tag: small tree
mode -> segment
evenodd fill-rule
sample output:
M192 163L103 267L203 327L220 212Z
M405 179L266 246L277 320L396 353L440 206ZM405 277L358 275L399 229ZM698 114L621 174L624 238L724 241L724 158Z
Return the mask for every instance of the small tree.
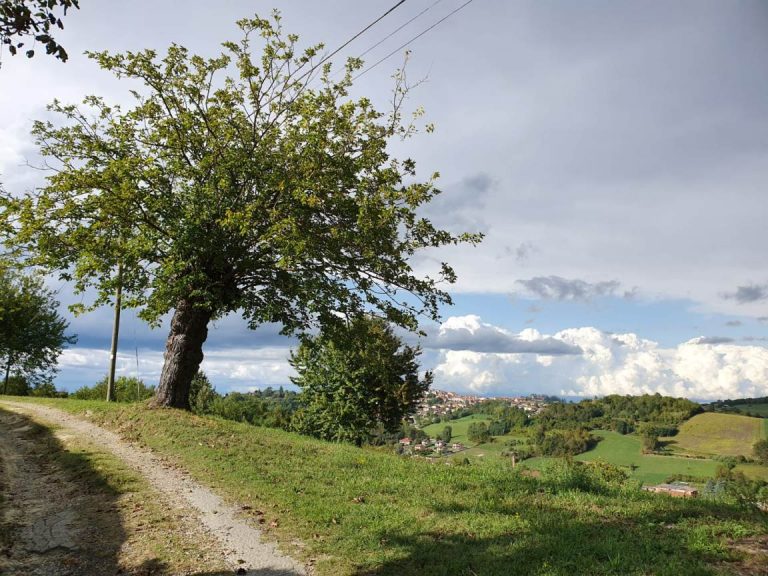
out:
M291 354L290 362L298 374L292 381L302 389L303 406L294 416L294 428L302 433L334 441L349 441L359 445L366 441L376 425L381 424L387 432L397 432L403 418L413 413L431 384L432 376L428 371L423 378L419 377L417 359L421 349L404 345L385 321L367 316L359 316L340 329L323 332L319 336L305 338L296 352Z
M58 314L58 302L53 298L53 293L44 286L41 277L21 274L5 266L0 266L0 361L4 370L3 393L7 393L11 375L23 376L25 380L34 384L51 377L54 373L58 357L65 346L76 341L76 337L64 335L69 323Z
M418 215L419 208L438 194L435 177L417 182L414 160L390 157L389 141L413 135L415 125L401 116L408 86L403 72L396 74L391 112L381 113L368 98L350 99L353 75L363 62L350 60L341 79L315 61L320 46L299 50L296 36L283 34L278 14L272 21L258 18L239 21L243 39L225 43L225 53L209 60L174 44L159 62L154 51L122 54L90 53L102 68L139 85L134 106L126 111L95 96L85 99L85 108L54 102L50 108L63 122L36 122L33 132L52 170L46 187L20 199L6 199L6 228L11 230L10 244L29 250L32 262L73 281L76 289L97 294L93 306L109 303L117 287L122 285L124 307L141 307L140 317L156 325L169 310L173 312L155 404L189 409L189 386L200 365L209 322L238 310L253 329L266 322L280 322L287 333L337 324L371 309L396 324L415 331L420 314L437 320L439 306L451 299L440 283L456 281L454 271L444 262L434 277L416 275L411 259L419 250L481 239L477 234L451 234ZM262 42L262 56L253 58L252 44Z
M659 449L660 446L658 434L652 429L646 429L641 432L641 437L642 451L645 453L649 453L654 452Z
M485 422L474 422L469 425L467 433L467 436L470 441L479 444L489 442L491 438L488 428Z
M440 435L440 439L444 442L447 443L451 441L452 435L452 427L450 426L445 426L442 431Z
M210 412L214 400L219 397L206 374L200 369L192 380L190 391L190 404L191 410L197 414L205 414Z

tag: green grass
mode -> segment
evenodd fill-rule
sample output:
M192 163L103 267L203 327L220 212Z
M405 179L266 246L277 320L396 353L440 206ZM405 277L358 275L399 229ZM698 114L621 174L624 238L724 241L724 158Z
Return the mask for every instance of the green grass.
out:
M763 419L733 414L719 413L704 413L695 416L682 424L677 435L670 438L664 439L671 450L699 455L751 456L754 443L764 437L765 423Z
M754 403L752 404L740 404L729 407L729 411L730 410L746 413L753 413L758 414L765 418L768 418L768 403Z
M469 446L475 445L467 438L467 430L472 423L479 422L485 422L487 425L491 420L490 416L478 414L474 414L458 419L429 425L423 428L423 431L432 438L438 437L446 426L452 427L452 442L459 442Z
M42 401L80 415L88 408L91 418L156 451L230 499L262 511L268 537L282 541L287 550L306 559L314 559L315 573L363 576L532 575L546 576L599 575L703 575L728 574L747 560L747 553L731 542L768 533L762 515L703 500L688 501L643 493L633 486L607 491L587 492L566 488L514 473L504 459L485 459L468 466L401 457L378 450L326 443L277 430L200 417L173 410L147 410L140 406L114 406L102 402ZM298 537L304 546L291 545ZM757 558L768 570L768 560Z
M714 476L721 462L707 458L689 458L674 456L642 454L640 439L634 435L622 435L615 432L598 430L593 433L604 438L594 449L576 456L575 459L581 461L593 461L600 460L627 468L633 478L645 484L654 484L662 482L675 475L691 476L703 481ZM768 467L755 464L738 464L735 470L744 472L750 478L768 480ZM536 470L540 470L553 459L545 457L539 457L524 461L524 466Z

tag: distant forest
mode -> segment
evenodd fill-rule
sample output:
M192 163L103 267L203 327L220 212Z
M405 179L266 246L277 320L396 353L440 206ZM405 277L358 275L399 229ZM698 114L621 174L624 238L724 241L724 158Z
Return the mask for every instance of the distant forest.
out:
M703 406L704 411L723 412L733 412L760 418L764 418L768 417L768 397L728 399L712 402Z

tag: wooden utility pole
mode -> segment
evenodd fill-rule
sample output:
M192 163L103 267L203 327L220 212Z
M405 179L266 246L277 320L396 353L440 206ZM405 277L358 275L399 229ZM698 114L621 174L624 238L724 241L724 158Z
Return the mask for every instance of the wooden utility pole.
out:
M117 281L117 287L115 297L114 316L110 360L110 367L108 379L106 399L108 402L115 401L115 374L118 343L122 293L122 264L118 264Z

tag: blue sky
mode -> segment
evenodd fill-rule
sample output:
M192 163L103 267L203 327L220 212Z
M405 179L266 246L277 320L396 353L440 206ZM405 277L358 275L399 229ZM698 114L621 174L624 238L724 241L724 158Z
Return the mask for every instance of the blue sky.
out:
M768 83L763 56L768 52L768 8L764 2L553 2L476 0L410 46L409 77L428 79L414 91L407 105L424 107L437 132L392 144L392 153L415 158L421 177L439 169L442 194L424 213L449 231L483 231L485 239L481 246L452 248L418 255L412 264L419 274L430 273L441 259L454 265L460 280L451 289L456 305L443 311L443 326L425 323L423 367L435 371L436 387L487 394L539 392L582 395L658 391L704 399L743 395L768 395L768 261L764 233L768 210ZM84 49L136 50L152 46L161 52L173 41L205 55L215 55L221 42L236 37L234 21L257 10L266 15L274 4L241 1L168 3L103 1L70 14L60 38L72 57L65 65L43 56L29 60L4 54L0 71L0 178L9 194L19 194L42 184L41 173L26 166L40 161L28 130L54 96L72 103L93 92L115 102L128 102L127 89L82 55ZM291 374L285 359L292 344L271 325L250 333L236 317L221 320L208 336L205 366L220 391L286 383ZM391 6L386 1L314 3L295 1L276 2L287 30L298 32L308 44L323 41L333 49ZM112 312L101 310L70 321L80 343L63 354L58 384L70 390L104 375ZM167 325L152 332L125 312L119 366L124 374L137 373L151 383L159 373ZM434 1L410 0L333 59L334 65L359 54ZM458 0L444 0L367 55L372 63L463 3ZM378 107L386 106L393 71L402 61L400 54L362 76L352 94L371 96ZM67 286L51 280L64 304L77 301Z

